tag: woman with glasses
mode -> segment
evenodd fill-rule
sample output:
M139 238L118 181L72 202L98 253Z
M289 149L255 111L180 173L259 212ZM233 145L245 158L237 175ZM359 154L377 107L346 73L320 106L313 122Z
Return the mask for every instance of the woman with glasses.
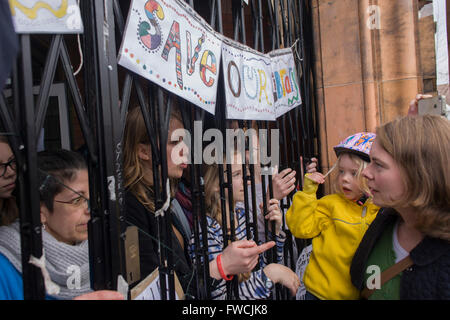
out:
M16 182L16 164L14 155L5 136L0 136L0 226L11 224L18 216L18 211L15 198L13 194Z
M42 224L42 231L43 251L45 255L45 265L52 283L57 285L54 295L47 292L47 299L60 299L87 298L98 299L102 298L111 299L119 299L123 297L118 293L109 291L102 291L91 293L89 269L88 236L87 224L90 219L89 200L89 184L87 167L82 156L74 152L65 150L43 151L38 154L38 158L40 204L40 216ZM0 227L0 299L17 300L23 299L23 289L21 273L22 268L19 221L16 221L9 226ZM6 172L11 169L6 168Z

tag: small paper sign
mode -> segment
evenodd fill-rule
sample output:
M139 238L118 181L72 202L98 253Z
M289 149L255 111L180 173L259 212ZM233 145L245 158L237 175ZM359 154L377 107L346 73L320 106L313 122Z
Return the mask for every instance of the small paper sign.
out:
M159 269L156 269L135 287L130 291L131 300L161 300L161 293L160 284ZM184 300L184 293L180 283L175 273L174 272L175 284L175 292L176 300Z
M16 33L28 34L35 33L70 34L83 33L83 26L79 7L75 0L9 0L14 25Z

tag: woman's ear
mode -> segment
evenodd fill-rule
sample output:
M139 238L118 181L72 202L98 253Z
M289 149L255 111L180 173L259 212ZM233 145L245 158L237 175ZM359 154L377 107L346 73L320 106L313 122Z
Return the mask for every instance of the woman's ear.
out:
M47 216L49 215L49 211L47 207L42 203L40 205L40 216L41 224L45 225L47 221Z
M139 143L138 146L138 155L140 159L145 160L147 161L151 159L150 148L150 146L142 143Z

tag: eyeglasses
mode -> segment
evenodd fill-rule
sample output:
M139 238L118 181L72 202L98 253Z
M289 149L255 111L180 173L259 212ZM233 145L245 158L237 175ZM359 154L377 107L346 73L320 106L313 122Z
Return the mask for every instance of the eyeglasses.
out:
M1 174L0 177L3 177L6 173L8 166L14 171L16 171L16 160L14 159L12 159L5 163L0 163L0 170Z
M65 201L55 200L57 199L53 200L60 203L72 205L73 207L78 208L84 207L90 209L90 202L88 198L81 196L78 197L73 199L69 201Z

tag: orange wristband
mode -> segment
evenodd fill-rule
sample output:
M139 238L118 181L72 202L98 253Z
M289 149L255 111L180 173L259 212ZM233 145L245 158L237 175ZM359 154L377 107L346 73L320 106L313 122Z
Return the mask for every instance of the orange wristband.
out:
M220 274L223 279L227 281L228 281L232 280L234 276L232 275L227 277L227 276L224 272L223 268L222 267L221 258L222 254L219 254L216 259L217 266Z

